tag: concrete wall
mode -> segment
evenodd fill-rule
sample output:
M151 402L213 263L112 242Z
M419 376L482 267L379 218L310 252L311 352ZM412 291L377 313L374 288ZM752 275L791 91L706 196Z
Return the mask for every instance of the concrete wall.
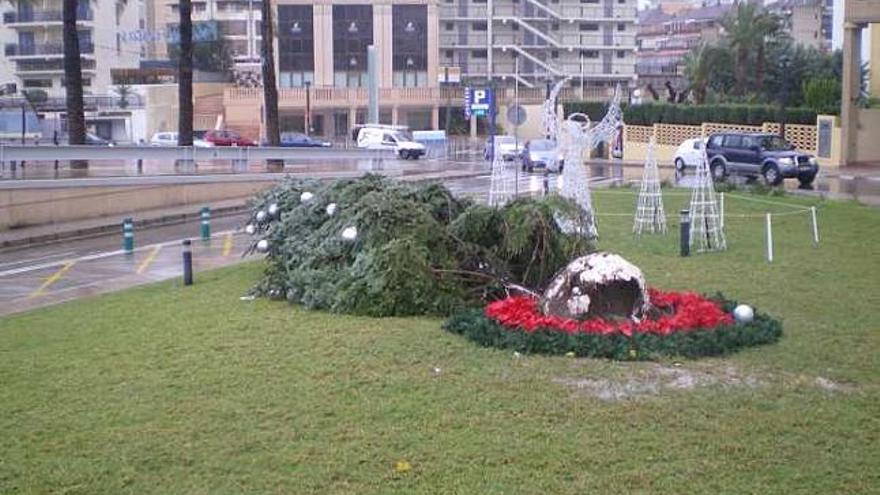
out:
M868 109L858 109L856 118L858 123L856 134L856 140L857 146L854 151L853 162L880 162L880 141L878 131L880 128L880 108L870 108Z
M135 215L137 211L190 205L197 208L213 201L252 197L258 191L271 187L276 183L276 178L261 180L219 183L199 183L172 185L68 187L44 187L29 189L10 189L0 191L0 232L14 228L111 216Z

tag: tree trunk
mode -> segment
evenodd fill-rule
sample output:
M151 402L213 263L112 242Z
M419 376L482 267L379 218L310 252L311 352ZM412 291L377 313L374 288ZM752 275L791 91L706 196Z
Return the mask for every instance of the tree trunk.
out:
M72 145L84 145L86 132L83 97L83 87L79 41L77 27L77 20L78 0L63 0L62 12L63 21L64 68L68 138L68 143ZM87 167L88 162L80 160L71 161L71 168L83 168Z
M748 50L744 47L739 47L737 51L735 71L736 87L736 93L741 96L745 94L746 86L748 55Z
M261 38L262 75L264 99L265 125L265 136L268 146L280 146L280 135L278 111L278 92L276 84L276 78L274 58L274 33L272 15L272 5L270 0L263 0L261 4L262 21L261 26ZM269 166L283 166L283 161L275 160L269 160Z
M754 90L757 92L763 91L764 89L765 68L766 64L765 55L765 44L764 40L757 40L755 72L755 86Z
M192 9L192 0L181 0L179 4L179 34L180 52L178 60L179 115L178 122L178 146L191 146L193 142L193 97L192 82L193 60L192 25L191 13Z

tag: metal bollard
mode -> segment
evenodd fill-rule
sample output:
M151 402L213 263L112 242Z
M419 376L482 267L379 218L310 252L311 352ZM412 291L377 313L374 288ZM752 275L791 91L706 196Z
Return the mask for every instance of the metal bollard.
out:
M683 208L680 212L680 256L685 257L689 256L690 234L690 228L691 222L689 214L689 210Z
M209 241L211 236L210 219L210 207L206 206L201 209L201 239L204 241Z
M183 259L183 273L184 285L188 286L193 284L192 261L191 241L188 239L183 240L183 249L182 253Z
M545 168L543 179L543 194L545 197L549 195L550 188L549 187L549 170Z
M123 248L126 254L132 254L134 249L134 243L133 220L130 218L125 218L122 225L123 235Z

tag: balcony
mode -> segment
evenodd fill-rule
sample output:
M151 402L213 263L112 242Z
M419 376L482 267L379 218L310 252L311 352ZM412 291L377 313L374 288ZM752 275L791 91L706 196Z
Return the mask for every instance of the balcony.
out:
M63 61L60 57L52 60L28 59L19 60L16 62L15 73L22 75L47 74L61 74L64 72ZM95 59L81 59L81 67L83 72L95 72Z
M310 105L315 109L365 107L368 103L368 95L367 88L352 88L319 87L309 89ZM439 104L443 101L440 88L434 87L417 87L413 88L379 88L379 98L382 105L423 106L430 106ZM243 106L252 107L259 106L263 96L262 89L256 88L232 88L225 90L224 101L227 107L232 106ZM283 109L304 108L306 99L306 88L281 88L279 92L279 106Z
M53 56L64 56L64 48L62 43L46 43L44 44L29 44L25 45L13 44L6 44L4 52L5 56L10 57L17 57L40 56L48 57ZM91 42L81 43L79 47L80 49L80 54L94 54L94 46Z
M3 23L7 25L24 24L29 24L31 23L41 25L56 23L60 24L63 20L62 11L50 11L39 10L28 12L7 12L3 14ZM93 11L89 9L78 11L77 22L93 21Z

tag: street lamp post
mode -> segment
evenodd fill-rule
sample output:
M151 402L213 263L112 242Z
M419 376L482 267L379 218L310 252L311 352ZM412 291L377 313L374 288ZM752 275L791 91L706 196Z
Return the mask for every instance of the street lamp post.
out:
M311 132L311 112L310 91L311 81L305 81L305 106L306 104L304 119L304 129L306 136L310 136Z

